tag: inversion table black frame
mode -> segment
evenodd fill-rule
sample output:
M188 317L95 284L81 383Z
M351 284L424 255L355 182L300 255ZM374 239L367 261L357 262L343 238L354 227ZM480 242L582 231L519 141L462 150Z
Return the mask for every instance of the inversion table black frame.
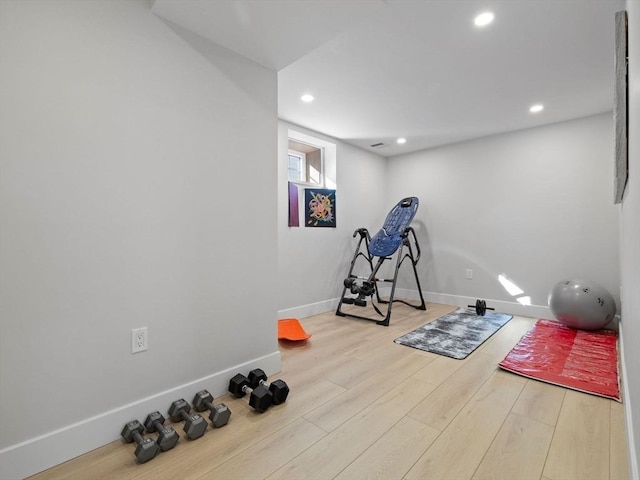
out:
M421 253L419 244L413 228L407 225L411 222L418 206L418 199L414 197L409 197L402 200L391 210L381 230L376 234L372 240L367 229L362 227L354 232L353 237L360 236L350 267L336 312L337 316L346 316L365 320L374 321L379 325L389 326L393 302L400 302L419 310L426 310L426 306L422 292L416 267ZM421 303L417 306L401 299L394 299L397 279L401 265L407 259L412 266L420 297ZM353 314L342 311L342 304L350 304L365 307L367 302L365 297L371 297L372 306L382 319ZM387 279L376 278L377 273L382 265L387 260L391 260L396 253L396 264L393 278ZM372 271L367 277L359 276L353 274L356 263L361 256ZM380 296L377 282L392 283L389 300L384 300ZM382 312L373 301L374 294L378 304L387 305L386 314ZM355 297L347 297L348 293L358 295ZM364 243L365 251L361 251ZM375 257L377 260L374 266Z

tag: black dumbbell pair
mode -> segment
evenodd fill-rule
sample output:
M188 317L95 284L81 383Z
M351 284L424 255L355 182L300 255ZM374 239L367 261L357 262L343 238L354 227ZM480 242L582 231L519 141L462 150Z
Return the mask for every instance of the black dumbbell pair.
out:
M279 379L271 383L267 383L267 376L263 370L259 369L250 370L248 377L241 374L237 374L230 380L229 387L229 392L237 397L242 397L249 393L249 405L258 412L262 413L268 409L272 405L278 405L285 402L289 393L289 387L283 380Z

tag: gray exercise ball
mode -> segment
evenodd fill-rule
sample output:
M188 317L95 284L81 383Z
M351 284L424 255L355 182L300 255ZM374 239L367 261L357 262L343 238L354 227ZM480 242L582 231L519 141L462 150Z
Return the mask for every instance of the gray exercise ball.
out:
M549 295L549 306L556 319L563 324L576 329L595 330L605 327L613 318L616 312L615 302L611 294L602 286L590 280L582 279L574 279L572 280L562 280L554 285Z

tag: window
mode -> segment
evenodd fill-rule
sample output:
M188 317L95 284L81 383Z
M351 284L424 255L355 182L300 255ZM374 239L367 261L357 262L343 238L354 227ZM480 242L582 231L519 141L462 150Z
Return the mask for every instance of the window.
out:
M298 181L303 182L305 181L306 161L306 154L304 153L289 149L288 160L288 179L291 181Z
M335 143L300 132L288 129L288 156L287 160L288 180L302 186L315 186L321 188L336 189L336 164L337 152Z
M288 177L289 181L309 184L323 186L325 185L324 176L324 161L323 148L316 146L300 142L290 138L289 140L288 161Z

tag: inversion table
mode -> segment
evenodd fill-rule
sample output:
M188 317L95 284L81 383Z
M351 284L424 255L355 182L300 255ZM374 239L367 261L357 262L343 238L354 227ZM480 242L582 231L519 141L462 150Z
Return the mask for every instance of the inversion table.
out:
M408 197L403 199L394 206L387 216L382 228L371 238L367 229L359 228L354 232L353 237L360 235L350 267L335 315L345 316L374 321L380 325L388 326L393 302L400 302L420 310L426 310L426 306L421 289L416 266L420 257L420 247L414 230L410 225L419 206L419 201L417 197ZM401 299L394 299L395 289L399 271L402 264L407 258L412 266L421 302L418 306ZM367 302L366 297L371 297L371 304L376 312L381 317L375 318L343 312L342 308L343 304L348 304L366 308ZM376 278L376 275L385 261L392 259L396 253L396 264L393 278L387 279ZM371 273L367 276L360 276L353 274L358 259L364 260L368 266ZM384 300L379 295L378 282L391 283L391 292L388 300ZM388 306L384 314L373 301L374 294L377 303ZM347 296L349 293L356 296Z

